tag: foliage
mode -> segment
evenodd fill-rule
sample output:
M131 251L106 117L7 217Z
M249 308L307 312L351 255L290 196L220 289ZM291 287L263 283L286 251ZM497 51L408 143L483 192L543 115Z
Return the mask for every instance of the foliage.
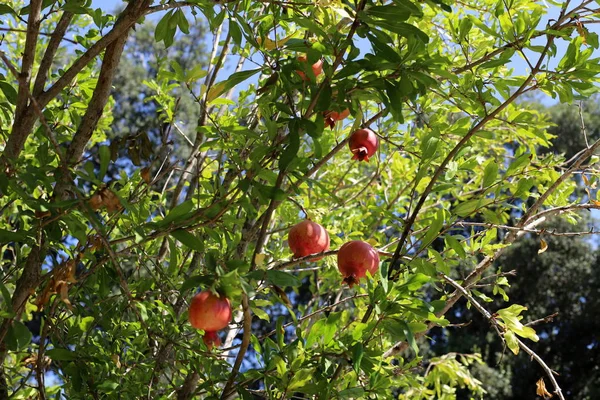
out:
M514 352L538 337L518 320L543 317L505 299L506 275L486 273L503 251L527 232L535 234L550 215L576 219L581 208L596 208L594 164L597 140L566 165L564 156L537 150L551 145L549 117L516 99L537 89L568 103L596 92L598 36L586 27L598 21L590 1L555 3L557 17L548 20L548 8L538 2L477 0L449 5L440 0L415 1L301 2L239 1L131 2L115 16L90 8L90 2L33 0L28 6L13 0L0 8L12 41L2 49L1 108L0 242L3 250L1 350L3 374L0 396L46 398L60 392L71 398L230 398L456 398L460 387L481 398L486 386L472 375L480 359L475 355L450 353L426 359L417 339L450 323L450 311L461 297L502 299L485 329L500 336ZM168 53L169 61L152 63L144 85L151 90L152 117L130 115L139 103L112 89L120 59L128 60L126 42L137 22L151 15L159 15L153 38L167 48L179 48L197 20L204 22L213 36L208 63L196 63L197 51ZM227 295L237 312L220 350L209 350L187 320L187 303L198 287ZM384 257L378 273L351 288L342 285L333 256L344 242L367 239ZM321 261L293 260L285 242L288 229L306 216L328 230L332 249ZM378 153L368 162L354 162L346 144L350 132L368 126L380 136ZM139 128L123 121L136 121L161 137L140 137L141 155L127 151L131 164L116 164L110 146L124 147L119 138ZM179 100L185 95L194 100L198 120L193 136L177 130ZM330 129L325 124L324 112L350 109L351 117ZM525 75L514 75L508 63L522 56L531 67ZM577 175L586 172L589 195L576 193ZM323 59L323 73L316 77L309 65ZM24 323L38 320L41 327L34 337ZM481 278L492 282L491 290L477 286ZM556 49L559 42L568 44L564 56ZM547 387L561 396L558 382ZM165 50L149 50L158 60ZM49 370L58 376L51 384Z
M562 388L568 398L594 399L598 392L593 364L598 357L594 338L598 328L595 317L598 310L598 282L596 268L598 255L587 237L545 236L549 249L539 255L540 239L532 235L523 239L498 260L497 265L516 270L516 276L510 278L510 287L505 288L510 300L528 307L528 313L543 318L559 313L553 317L534 326L541 341L533 347L550 365L555 365L562 378ZM487 335L488 329L474 310L467 309L465 304L458 304L453 310L454 315L464 321L472 321L469 325L456 330L443 331L438 329L432 330L433 343L430 348L434 353L443 354L449 351L480 352L486 364L496 368L494 378L489 380L491 386L496 387L485 397L492 399L519 399L532 395L535 383L543 372L529 366L527 356L509 357L502 342L492 335ZM571 232L574 226L563 221L554 221L546 227L549 232ZM486 367L480 367L473 374L486 383ZM502 306L502 298L496 298L491 308L496 309ZM590 227L583 223L577 226L578 231L589 231ZM528 322L539 318L528 318L524 320Z

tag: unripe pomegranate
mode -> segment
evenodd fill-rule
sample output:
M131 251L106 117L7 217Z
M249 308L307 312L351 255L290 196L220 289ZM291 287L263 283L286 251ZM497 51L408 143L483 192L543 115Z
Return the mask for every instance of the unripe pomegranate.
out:
M189 321L194 328L204 330L205 334L202 341L211 349L213 344L220 345L220 341L216 331L226 328L231 320L232 314L230 301L224 296L219 297L208 291L202 291L194 296L190 305L189 312Z
M356 240L345 243L339 250L337 255L338 269L344 277L344 281L351 287L361 279L366 276L368 270L373 277L379 268L379 256L377 251L369 244L365 242Z
M322 73L322 71L323 61L320 59L311 66L312 70L315 77L316 77ZM301 78L305 81L309 81L309 79L303 71L296 71ZM305 56L298 56L297 59L298 61L306 63L307 61L307 57Z
M378 140L376 134L372 130L368 129L360 129L354 132L353 132L349 139L349 147L354 155L351 159L361 161L363 160L368 161L370 157L374 155L377 149L378 145Z
M330 240L327 231L319 224L309 220L305 220L292 227L288 235L288 244L295 258L297 258L326 251L329 249Z
M332 111L327 111L323 113L325 120L325 124L331 128L332 130L334 127L336 122L344 119L348 117L350 113L350 112L349 108L344 110L340 112Z

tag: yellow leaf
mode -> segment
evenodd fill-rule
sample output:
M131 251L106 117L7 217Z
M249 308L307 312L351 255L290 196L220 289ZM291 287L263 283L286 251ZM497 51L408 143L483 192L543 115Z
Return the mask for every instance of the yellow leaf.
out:
M373 238L371 238L366 241L368 243L375 248L378 246L378 242Z
M586 186L590 186L588 185L590 184L588 179L585 174L583 174L581 175Z
M545 398L552 398L553 396L552 394L547 391L543 377L536 382L536 395L541 396Z
M121 367L120 358L118 354L113 354L111 357L113 362L114 362L117 368L120 369Z
M538 254L540 254L546 251L548 247L548 246L545 240L541 239L540 240L540 249L538 250Z
M256 254L255 259L255 264L260 267L261 266L264 264L264 261L266 257L266 254L260 253L261 254Z
M276 47L280 47L284 45L288 40L292 38L293 34L281 39L277 39L276 41L270 39L270 38L266 37L263 45L261 38L258 38L257 41L258 44L263 46L266 50L272 50L276 48Z
M590 200L592 204L597 205L595 206L600 206L600 201L596 200Z

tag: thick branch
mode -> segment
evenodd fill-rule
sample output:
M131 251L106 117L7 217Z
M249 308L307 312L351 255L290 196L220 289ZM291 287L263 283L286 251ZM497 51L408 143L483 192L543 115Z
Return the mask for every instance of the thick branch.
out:
M29 133L22 129L24 119L27 113L29 96L28 95L31 78L31 74L35 58L35 54L40 23L40 16L42 0L32 0L30 6L30 12L28 20L25 47L23 54L21 72L18 81L18 92L13 124L12 131L6 144L4 152L4 156L9 159L16 159L18 156Z
M33 96L37 97L43 92L45 84L55 56L58 49L70 24L73 17L73 13L66 11L64 11L53 33L52 33L45 52L39 67L33 89Z
M125 33L108 46L105 52L101 68L96 87L85 113L69 147L67 151L67 160L72 165L76 164L83 153L102 115L105 106L109 98L113 80L117 67L127 39L127 33Z

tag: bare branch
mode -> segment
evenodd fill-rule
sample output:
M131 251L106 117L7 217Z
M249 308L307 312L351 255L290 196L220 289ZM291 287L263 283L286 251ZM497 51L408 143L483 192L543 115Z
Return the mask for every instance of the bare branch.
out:
M33 96L36 97L40 95L43 91L46 83L47 77L52 65L54 58L62 40L64 40L64 36L73 17L72 12L64 11L54 31L50 36L50 41L49 41L45 52L39 67L33 89ZM78 42L72 42L76 44Z
M244 314L243 323L243 331L242 342L228 380L222 392L221 399L224 400L234 394L235 390L234 383L235 383L235 379L240 368L245 354L250 343L252 324L252 318L248 296L244 293L242 296L242 306Z

